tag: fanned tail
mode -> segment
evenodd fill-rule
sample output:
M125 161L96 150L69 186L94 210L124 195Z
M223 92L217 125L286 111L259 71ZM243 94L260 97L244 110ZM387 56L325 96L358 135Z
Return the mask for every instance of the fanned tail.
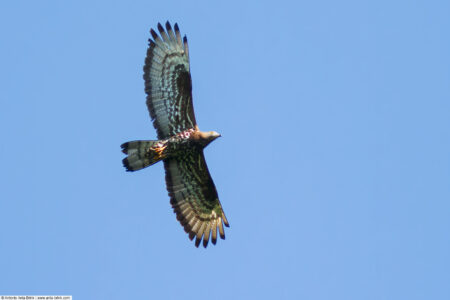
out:
M167 149L167 141L149 140L140 140L134 141L127 142L121 145L123 154L124 153L129 155L123 159L123 164L127 171L136 171L144 168L154 164L163 159L166 158L167 154L166 147Z

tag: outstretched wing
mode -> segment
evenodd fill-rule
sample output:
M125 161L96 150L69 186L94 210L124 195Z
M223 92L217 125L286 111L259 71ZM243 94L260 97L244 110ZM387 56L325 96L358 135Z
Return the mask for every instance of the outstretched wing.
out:
M220 238L225 239L224 226L230 227L221 206L215 186L208 170L202 150L193 148L188 151L184 155L164 160L166 175L167 190L171 199L171 203L178 220L189 235L190 240L196 237L195 245L198 247L203 237L203 247L207 247L210 236L213 244L216 244L217 238L217 229L219 229Z
M196 124L192 101L192 91L189 61L189 53L186 35L182 40L177 23L174 27L175 33L173 31L168 21L166 24L167 33L159 23L158 28L161 38L152 28L150 32L154 40L149 39L149 46L145 62L144 70L145 90L147 94L147 104L151 118L158 134L158 139L164 139L174 135L179 132L195 127Z

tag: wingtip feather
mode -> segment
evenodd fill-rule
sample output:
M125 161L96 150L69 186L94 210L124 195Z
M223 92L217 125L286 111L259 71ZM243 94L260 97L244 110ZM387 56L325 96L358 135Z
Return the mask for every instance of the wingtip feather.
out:
M230 227L229 224L229 223L224 213L222 211L222 217L224 224L226 227Z
M153 30L153 27L150 31L151 34L154 40L155 40L159 38L157 33Z
M121 145L122 151L124 154L128 154L128 147L129 143L127 142L122 144Z
M160 24L162 23L158 23L157 27L159 31L160 32L164 32L164 29L162 25Z
M131 167L128 160L128 159L129 158L124 158L122 161L123 165L127 172L132 172L135 170L131 169Z
M223 224L222 220L219 220L218 224L220 237L223 239L225 239L225 236Z
M201 238L196 237L195 244L196 247L198 248L201 242Z
M215 220L213 220L211 227L211 240L214 245L216 244L217 240L217 221Z

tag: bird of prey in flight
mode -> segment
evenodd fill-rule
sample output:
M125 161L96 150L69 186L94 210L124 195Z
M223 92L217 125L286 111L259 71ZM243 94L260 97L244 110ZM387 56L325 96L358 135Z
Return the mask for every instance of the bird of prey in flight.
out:
M159 36L153 29L149 30L152 36L149 42L144 68L145 91L147 95L146 103L154 126L157 132L158 140L144 140L130 141L121 145L123 152L129 156L123 159L123 164L127 171L137 171L161 161L164 163L167 189L170 197L170 202L178 220L192 241L195 236L195 244L197 248L203 239L203 247L207 247L209 239L215 244L217 240L217 229L221 238L225 240L224 226L230 227L218 198L216 188L208 170L203 151L206 146L221 135L214 131L201 132L196 122L193 106L188 43L185 35L182 40L177 23L172 27L168 21L164 27L158 23Z

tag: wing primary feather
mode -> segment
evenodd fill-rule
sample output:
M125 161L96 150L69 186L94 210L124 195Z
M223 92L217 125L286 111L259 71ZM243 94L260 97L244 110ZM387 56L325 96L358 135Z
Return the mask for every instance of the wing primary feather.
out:
M229 224L227 219L224 213L222 211L222 218L224 223L226 227L229 227Z
M216 222L218 221L214 220L213 221L211 227L212 234L211 239L212 237L212 243L215 245L217 241L217 226Z
M170 43L167 35L163 27L159 22L158 24L158 29L162 38L163 38L164 42L169 44Z
M225 236L223 224L222 220L219 219L218 225L219 227L219 233L221 238L224 239L225 239Z
M166 27L166 29L168 32L173 30L172 29L172 28L169 21L166 21L165 25Z
M156 42L157 38L158 40L159 38L156 32L152 29L151 28L150 32L155 42Z
M187 57L189 57L189 51L187 39L186 34L183 38L184 50L186 54Z
M179 24L175 23L174 27L177 40L178 45L181 47L182 45L181 36L178 25Z
M161 23L158 23L157 26L158 30L160 33L164 32L164 28L162 27Z
M167 44L164 43L158 35L152 28L150 31L150 32L153 38L156 45L164 51L166 51L168 47Z
M205 227L206 227L206 222L202 221L201 220L201 225L197 232L197 239L201 239L203 235Z
M203 244L204 248L206 248L208 244L209 239L211 231L211 223L209 222L207 222L207 225L204 232L203 240Z
M201 236L199 239L197 235L195 242L195 246L198 248L201 242Z
M124 143L121 145L122 151L124 154L128 154L128 145L129 143L127 142L125 143Z
M172 42L176 44L176 38L173 32L170 24L168 20L166 23L166 29Z

